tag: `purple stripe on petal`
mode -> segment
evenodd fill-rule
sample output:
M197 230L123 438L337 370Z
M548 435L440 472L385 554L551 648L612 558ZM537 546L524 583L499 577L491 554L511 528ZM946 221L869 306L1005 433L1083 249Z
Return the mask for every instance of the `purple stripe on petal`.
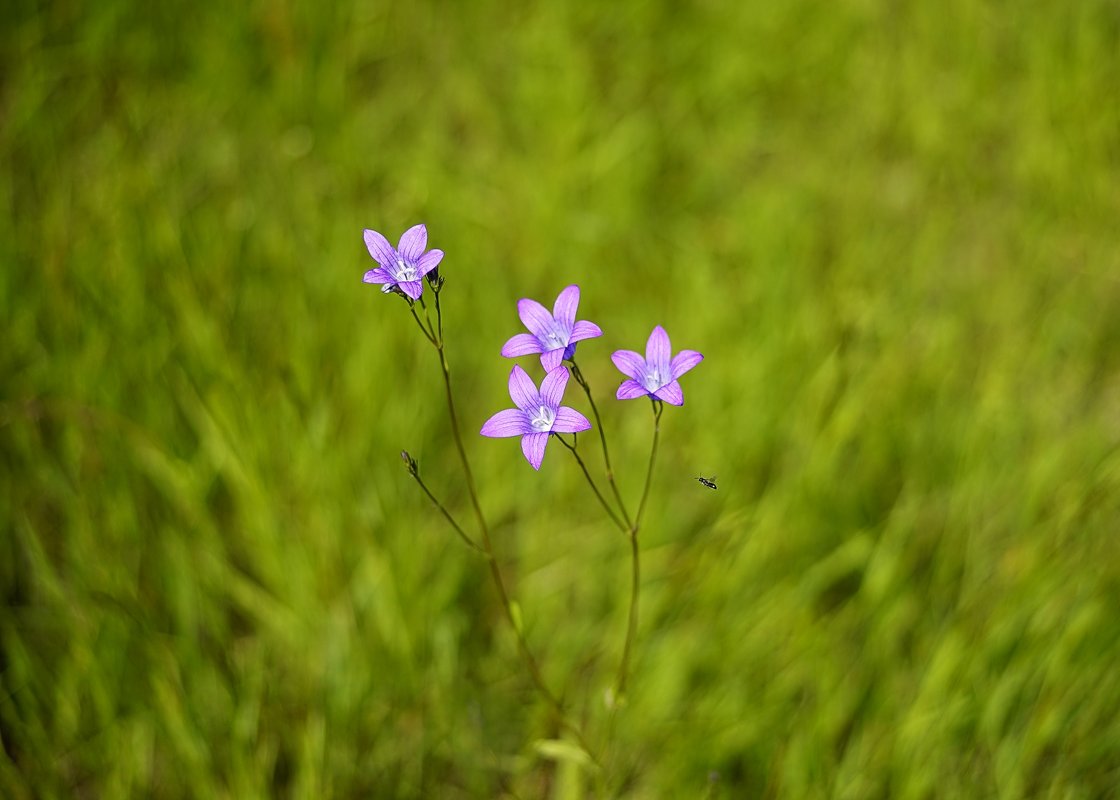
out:
M510 373L509 382L509 389L510 397L518 408L530 414L536 414L539 407L539 394L536 386L524 370L519 365L515 365Z
M399 243L398 250L408 261L415 263L425 251L427 240L427 234L426 227L422 224L418 224L405 231L402 235Z
M438 266L444 256L444 251L437 249L433 249L424 254L417 260L416 264L419 276L422 277Z
M645 360L637 352L626 350L619 350L612 353L611 358L616 367L625 375L634 379L639 379L644 375L646 365Z
M562 366L547 373L540 386L540 396L543 404L554 410L558 407L563 397L569 378L569 371Z
M408 281L397 284L405 294L413 300L417 300L421 296L423 288L422 282L418 281Z
M541 345L534 335L526 333L513 335L503 346L501 352L502 356L510 358L533 354L539 354L541 351Z
M578 285L570 285L561 292L555 301L553 313L554 318L568 328L573 325L580 298L580 290Z
M381 234L375 231L368 229L363 230L364 241L371 256L383 267L395 264L396 258L396 252L385 237Z
M684 402L683 391L678 381L674 380L653 392L653 396L667 403L677 406L682 406Z
M557 411L555 419L552 426L552 431L559 433L576 433L582 431L589 430L592 426L588 419L579 412L569 407L560 407Z
M634 399L649 394L644 387L636 381L627 378L619 387L616 393L616 398L622 400Z
M379 267L365 273L363 279L363 283L374 284L378 284L395 283L395 278L388 271L383 268Z
M673 379L677 379L704 360L704 356L700 352L689 350L682 350L672 359L671 366L671 374Z
M526 298L518 301L518 314L525 327L532 333L540 338L545 337L551 329L553 321L552 316L543 305L534 300Z
M569 340L571 342L575 342L591 338L602 336L602 331L596 324L583 320L575 322Z
M505 409L498 412L488 419L480 431L481 435L496 438L520 436L533 431L524 413L517 409Z
M561 365L565 350L564 346L556 349L545 352L541 355L541 363L546 372L550 373L556 370Z
M655 370L661 376L670 375L671 349L670 338L662 326L658 325L653 329L647 342L646 357L647 368L651 371Z
M545 453L545 448L550 434L543 432L534 432L523 436L521 441L523 453L535 470L539 470Z

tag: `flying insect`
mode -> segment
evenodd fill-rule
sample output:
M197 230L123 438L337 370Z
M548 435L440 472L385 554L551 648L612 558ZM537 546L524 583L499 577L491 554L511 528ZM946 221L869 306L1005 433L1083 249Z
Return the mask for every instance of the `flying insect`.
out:
M712 477L708 478L701 476L696 478L700 483L709 488L715 490L717 489L716 481L717 477L713 475Z

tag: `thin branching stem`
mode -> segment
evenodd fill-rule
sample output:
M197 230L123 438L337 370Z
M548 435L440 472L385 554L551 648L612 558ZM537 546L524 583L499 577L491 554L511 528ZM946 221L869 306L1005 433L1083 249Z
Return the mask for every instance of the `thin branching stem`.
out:
M595 403L588 383L576 362L574 355L571 359L573 376L585 392L594 416L602 448L605 466L606 478L611 488L627 529L632 528L632 523L624 502L615 480L605 433L597 407Z
M629 526L623 523L605 499L589 473L584 462L578 453L577 448L575 444L570 444L557 434L556 438L572 453L584 474L595 495L604 509L611 519L620 529L625 534L629 534Z
M409 303L409 309L412 316L430 343L434 346L438 346L438 342L428 327L427 328L416 313L413 303Z
M638 619L638 609L640 578L640 565L638 536L642 518L649 492L659 439L659 424L663 406L660 400L652 400L654 419L654 429L650 456L645 483L641 499L634 522L630 529L630 534L632 574L630 604L626 637L620 664L617 684L618 688L617 695L620 700L624 698L629 669L632 647L636 634Z
M468 547L484 556L486 555L486 551L468 536L446 508L433 494L423 481L418 472L409 472L426 495L442 514L448 522Z

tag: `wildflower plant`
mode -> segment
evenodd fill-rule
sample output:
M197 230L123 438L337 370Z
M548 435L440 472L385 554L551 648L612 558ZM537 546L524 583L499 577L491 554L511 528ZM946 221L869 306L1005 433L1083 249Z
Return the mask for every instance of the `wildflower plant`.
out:
M540 470L548 443L554 438L571 453L607 517L627 538L631 568L627 619L616 677L604 696L611 716L624 705L638 618L640 577L639 534L650 491L664 405L683 406L684 398L679 378L704 360L699 351L683 350L673 357L669 336L660 325L655 326L647 341L645 358L632 350L616 350L610 358L626 378L616 391L616 399L649 398L653 425L651 446L642 493L633 514L623 498L616 481L602 421L591 388L576 360L576 344L604 335L596 323L575 319L581 295L578 285L569 285L559 293L551 312L539 302L525 298L517 303L517 313L528 332L514 334L501 349L501 355L510 358L538 355L544 374L539 386L519 364L512 368L507 389L514 406L494 413L478 430L484 438L520 438L523 454L534 470ZM363 280L401 297L419 328L438 354L453 438L476 525L472 535L425 484L417 461L405 450L401 454L406 470L468 548L483 556L516 640L522 661L535 688L548 705L555 721L578 747L579 762L590 765L603 781L603 762L559 695L550 689L522 631L518 606L512 601L495 553L488 522L482 509L458 419L446 350L440 296L446 282L437 269L444 255L440 249L427 250L427 228L420 223L405 231L395 249L380 232L364 230L364 242L378 266L366 272ZM603 475L610 489L611 500L602 493L578 447L577 434L596 427L603 458ZM581 412L562 404L571 377L582 387L595 425ZM430 306L423 296L425 280L434 298Z

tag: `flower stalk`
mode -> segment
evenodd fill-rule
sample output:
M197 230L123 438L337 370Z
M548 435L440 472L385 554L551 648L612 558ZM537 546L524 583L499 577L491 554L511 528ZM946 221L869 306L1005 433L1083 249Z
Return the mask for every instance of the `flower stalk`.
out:
M467 546L476 552L485 555L485 551L469 537L443 504L437 499L424 482L420 476L417 461L406 451L402 450L401 456L411 477L415 480L425 494L441 513Z
M640 580L640 561L638 537L642 519L649 493L659 439L660 418L664 407L662 401L650 398L654 417L654 429L650 455L645 482L641 499L634 522L630 529L629 536L631 548L631 589L627 628L617 682L617 696L620 701L624 700L629 671L629 665L633 644L637 631Z
M617 515L603 496L598 487L590 475L585 464L579 454L577 448L577 443L573 434L573 443L570 444L558 435L557 440L572 453L594 493L608 515L611 519L620 529L624 533L628 533L629 529L629 525L624 523Z
M573 354L571 359L573 376L577 382L583 389L587 397L594 417L602 448L604 460L606 477L613 493L625 524L624 531L633 526L614 477L613 469L611 464L607 442L603 425L589 385L578 365Z

